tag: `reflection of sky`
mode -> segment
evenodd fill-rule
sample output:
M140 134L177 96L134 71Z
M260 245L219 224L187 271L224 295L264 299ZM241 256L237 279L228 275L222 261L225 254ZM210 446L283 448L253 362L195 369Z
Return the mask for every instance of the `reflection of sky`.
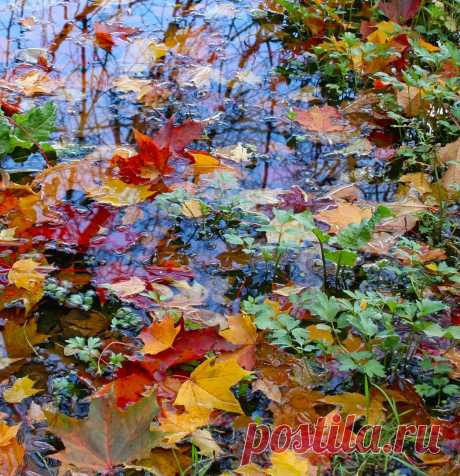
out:
M294 104L289 95L308 83L308 76L303 83L280 81L274 71L286 53L281 50L275 26L265 27L253 18L258 2L237 2L154 0L105 0L92 2L76 1L27 0L11 2L0 0L0 66L7 81L27 72L27 65L21 59L35 53L29 48L42 48L48 52L53 70L50 75L64 86L52 97L59 105L59 138L64 144L78 140L81 144L108 145L132 143L132 128L136 127L148 133L159 128L166 118L176 113L178 121L185 118L208 119L208 140L200 145L210 148L242 143L255 145L259 153L267 156L268 163L259 160L256 167L244 180L244 187L289 187L293 182L309 189L317 182L322 185L334 182L348 166L344 158L323 160L323 153L331 150L330 146L320 147L306 140L291 150L285 144L292 131L292 126L286 118L289 106ZM121 93L113 87L112 80L123 77L151 79L158 86L170 92L166 101L154 107L147 107L138 101L136 93ZM114 34L116 44L110 54L94 44L94 26L98 24L118 24L140 30L126 41ZM155 63L148 48L150 41L169 44L169 53ZM20 20L35 17L36 23L30 29L20 24ZM21 103L25 109L37 100L26 99ZM308 104L296 102L303 108ZM305 132L297 128L296 133ZM313 94L320 95L314 88Z

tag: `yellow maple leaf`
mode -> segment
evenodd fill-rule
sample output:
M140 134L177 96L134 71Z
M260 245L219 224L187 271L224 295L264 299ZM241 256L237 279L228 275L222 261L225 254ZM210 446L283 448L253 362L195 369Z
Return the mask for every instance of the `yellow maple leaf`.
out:
M158 431L168 434L164 438L168 444L172 445L178 442L199 428L208 424L211 412L209 408L195 407L190 409L191 410L180 414L171 412L167 412L165 417L160 417L160 427L158 427Z
M9 403L19 403L26 398L30 397L40 392L42 390L34 388L35 382L26 376L27 377L20 378L16 380L12 387L9 388L4 391L3 396L4 400Z
M318 400L321 402L340 406L343 414L353 414L357 416L367 416L369 424L373 424L380 423L385 420L384 411L381 398L377 397L372 398L369 404L365 396L358 393L342 393L344 394L326 396Z
M246 345L255 344L257 337L257 329L249 315L242 314L232 315L228 317L229 328L219 332L219 334L232 344L239 345Z
M272 465L268 470L267 473L272 476L307 476L316 474L316 470L307 459L303 458L291 450L288 450L280 453L272 453L271 461Z
M142 202L157 192L155 190L151 190L150 185L134 185L126 183L121 180L114 178L110 178L103 183L102 187L94 188L87 191L88 195L100 203L104 203L119 207L134 205Z
M41 264L31 259L21 259L14 263L8 274L8 279L9 283L14 285L18 288L25 289L27 292L23 299L26 312L28 313L34 305L40 301L44 294L43 287L44 285L45 275L37 271L37 269Z
M22 259L15 262L8 273L8 280L10 284L14 284L16 287L25 289L30 292L36 294L43 294L43 283L46 276L35 270L41 265L38 263L31 259Z
M180 326L174 327L174 318L171 316L167 316L160 322L155 322L150 326L142 331L139 336L144 344L142 351L145 354L155 355L171 347L177 335L180 331Z
M210 409L220 409L226 411L243 414L240 404L230 390L230 387L236 384L243 378L251 374L240 367L235 359L224 361L216 361L215 357L205 361L196 368L192 373L189 380L183 383L180 388L174 405L183 405L187 411L191 411L195 407L202 407Z

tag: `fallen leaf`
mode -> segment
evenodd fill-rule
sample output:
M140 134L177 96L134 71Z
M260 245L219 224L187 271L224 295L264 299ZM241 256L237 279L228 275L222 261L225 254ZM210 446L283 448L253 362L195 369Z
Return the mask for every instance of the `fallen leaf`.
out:
M252 384L252 391L260 391L263 393L271 400L278 403L282 403L282 395L279 386L270 381L266 379L259 379Z
M160 425L158 428L159 431L167 434L164 438L168 444L175 444L201 427L208 425L211 413L211 410L203 407L194 407L190 410L182 413L165 412L165 416L159 416Z
M30 292L39 294L42 293L43 282L46 276L35 270L40 267L40 263L36 262L31 259L22 259L15 262L11 268L10 272L8 274L8 279L9 283L14 285L19 288L23 288Z
M96 188L87 190L87 195L100 203L110 204L116 207L120 207L133 205L144 202L148 198L152 196L157 192L151 189L149 185L132 185L115 178L109 178L108 180L104 181L102 185Z
M101 284L100 287L105 287L122 299L122 298L141 293L146 289L145 281L135 276L133 276L127 280L109 284Z
M221 449L212 436L209 430L203 429L199 430L196 430L192 433L191 438L191 443L198 447L201 454L207 457L215 458L223 453L222 449Z
M216 150L216 154L225 159L240 163L246 162L250 160L251 156L251 152L240 143L232 146L223 147Z
M135 460L148 457L159 436L149 431L150 423L158 410L156 402L156 396L153 394L128 407L125 412L117 408L113 393L109 393L102 397L91 400L88 418L81 420L61 414L46 413L50 431L62 439L66 449L52 456L64 464L76 467L79 471L104 472L111 472L119 465L126 464Z
M406 174L400 177L400 182L405 183L414 188L421 194L432 193L432 188L430 182L428 181L429 175L422 172L416 172L412 173Z
M174 319L171 315L167 315L161 322L155 322L150 326L142 331L139 335L139 338L143 341L144 345L141 351L145 354L155 355L171 347L173 344L176 337L180 331L180 326L175 327Z
M248 345L255 344L257 339L257 329L250 316L243 314L239 314L228 316L228 320L229 328L219 332L220 335L233 344L238 345Z
M438 154L438 158L441 163L447 163L450 161L456 162L460 162L460 138L454 142L450 143L443 147L439 149Z
M17 442L16 435L21 425L9 426L4 422L0 420L0 474L3 476L16 476L20 467L21 467L25 453L24 448Z
M230 387L236 384L243 378L251 374L241 368L235 360L231 360L222 362L216 362L216 358L212 358L205 361L196 368L190 376L190 380L183 383L175 401L175 405L183 405L188 412L194 407L202 407L210 409L220 409L225 411L244 414L239 403L230 390Z
M263 468L258 465L254 463L249 464L238 467L235 471L238 474L242 476L263 476L267 474L267 472Z
M146 459L136 461L130 465L126 465L127 468L132 468L143 471L147 471L155 476L175 476L182 475L184 468L190 468L192 464L191 458L181 452L181 451L177 449L167 450L169 449L155 448Z
M3 397L6 402L14 404L15 403L19 403L26 398L30 397L42 391L42 390L34 388L35 382L26 376L27 377L19 378L14 382L13 386L7 389L3 393Z
M18 431L20 427L20 425L10 426L8 426L5 422L0 420L0 448L2 448L9 445L15 438Z
M396 95L398 105L402 108L405 114L410 117L414 117L427 110L429 103L424 99L422 90L419 88L411 86L407 86L407 87L401 90L397 90Z
M347 202L339 202L337 208L322 211L316 214L315 218L330 225L330 232L336 234L351 224L359 224L365 219L371 218L372 212L370 208L363 208L358 205L346 203Z
M15 78L15 84L25 96L50 95L56 94L57 91L62 87L61 83L51 78L45 73L42 71L35 71L30 71L20 77Z
M193 170L196 175L204 174L208 174L213 172L218 169L226 168L220 161L209 154L205 152L191 151L190 150L189 154L192 158L193 162Z
M296 121L308 130L314 132L320 133L341 132L347 129L341 122L343 122L343 118L340 114L337 109L331 106L325 105L323 106L314 106L307 110L306 111L296 110Z
M352 414L358 416L367 416L369 424L373 424L382 423L385 419L384 407L383 407L381 398L371 398L369 408L367 408L367 400L364 395L357 393L344 393L339 395L325 396L317 400L321 402L340 406L343 413L346 415Z
M11 358L22 358L31 355L34 351L33 346L37 345L47 340L48 335L38 333L37 322L34 320L27 322L23 325L15 323L14 321L7 321L3 331L3 336L8 355Z
M309 461L291 450L287 450L279 453L272 452L271 461L272 466L267 470L267 474L274 476L313 476L317 474L317 468L312 465Z

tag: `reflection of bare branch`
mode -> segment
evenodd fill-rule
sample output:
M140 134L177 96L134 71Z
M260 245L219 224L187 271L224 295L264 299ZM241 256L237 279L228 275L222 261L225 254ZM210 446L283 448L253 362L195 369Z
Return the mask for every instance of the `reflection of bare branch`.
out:
M107 0L95 0L94 2L88 3L85 7L81 12L76 14L74 20L65 23L63 27L59 33L55 37L51 42L49 48L49 52L54 56L56 52L60 46L67 38L72 31L75 25L74 21L82 21L88 18L88 16L104 6L107 2Z

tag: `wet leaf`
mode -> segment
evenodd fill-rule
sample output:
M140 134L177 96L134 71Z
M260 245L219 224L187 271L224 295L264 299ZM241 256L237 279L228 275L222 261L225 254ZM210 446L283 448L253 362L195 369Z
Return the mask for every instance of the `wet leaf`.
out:
M61 438L66 449L52 456L67 466L73 466L82 471L90 471L92 475L97 472L112 471L116 466L126 464L138 459L147 458L158 437L149 430L150 424L158 409L155 395L153 394L128 407L126 411L119 410L116 405L113 392L102 397L91 400L89 414L86 419L80 420L61 414L54 414L46 412L50 430Z
M143 202L148 198L154 195L156 191L151 189L149 185L131 185L118 179L112 178L104 182L101 187L87 190L89 196L99 202L112 205L116 207L120 207L134 205Z
M12 387L6 389L3 393L3 397L6 402L11 403L19 403L26 398L30 397L42 391L43 390L34 388L35 382L26 376L22 378L18 378L14 383Z
M257 329L250 316L243 314L234 315L228 316L228 320L229 328L219 332L220 335L233 344L238 345L248 345L255 344L257 337Z
M295 120L308 130L314 132L320 133L341 132L347 129L342 123L343 119L337 109L327 105L325 106L314 106L307 110L306 111L296 110L296 118Z
M343 202L339 202L336 208L322 211L316 214L315 218L330 225L330 231L336 234L351 224L360 224L364 219L368 219L372 216L372 212L370 208L363 208L358 205Z
M173 344L176 337L180 331L180 326L175 326L175 322L172 316L168 315L159 322L155 322L150 326L142 331L139 335L139 338L143 341L144 345L141 351L145 354L155 355L171 347Z
M251 374L240 367L235 360L220 362L215 358L211 358L199 365L192 373L189 380L183 383L175 401L175 405L183 405L187 411L191 411L195 407L201 407L210 409L214 408L236 413L243 413L239 403L231 392L230 387L236 384L243 378Z

